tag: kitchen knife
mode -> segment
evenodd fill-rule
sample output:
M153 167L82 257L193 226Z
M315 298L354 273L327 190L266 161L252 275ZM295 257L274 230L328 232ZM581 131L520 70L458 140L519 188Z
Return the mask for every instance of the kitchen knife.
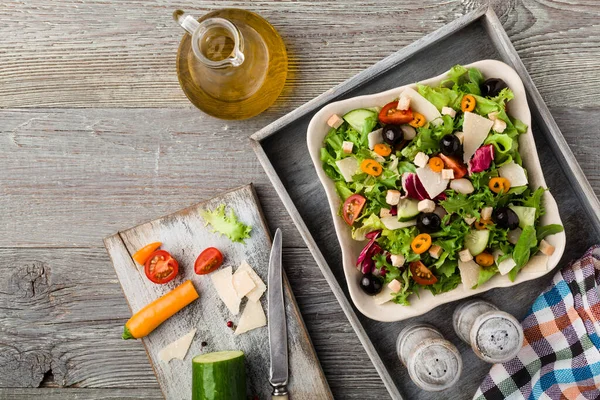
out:
M274 238L270 256L268 276L268 324L270 351L270 375L269 380L273 388L272 399L280 400L284 400L288 399L287 383L288 383L288 358L287 335L286 319L282 280L282 234L280 229L277 229Z

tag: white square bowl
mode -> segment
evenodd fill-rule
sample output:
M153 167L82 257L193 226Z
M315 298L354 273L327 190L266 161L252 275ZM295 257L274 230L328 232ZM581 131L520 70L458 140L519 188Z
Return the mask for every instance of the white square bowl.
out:
M483 285L475 289L464 288L461 283L456 289L434 296L429 290L421 290L418 297L413 294L410 298L410 307L388 302L382 305L375 304L374 300L360 289L359 280L362 274L356 267L356 260L366 242L352 240L351 230L337 213L342 202L336 192L334 183L324 172L320 158L320 152L324 139L330 128L326 122L332 114L343 115L351 110L359 108L380 107L398 97L407 86L416 89L416 84L411 84L375 94L356 97L328 104L315 114L310 122L307 133L308 150L328 199L338 240L341 246L344 272L352 300L361 313L372 319L385 322L399 321L423 314L442 304L465 298L497 287L508 287L543 276L553 269L558 263L564 251L566 240L565 232L549 236L546 240L556 248L554 254L549 257L547 269L538 273L521 271L513 283L508 277L498 274ZM529 186L535 188L546 185L531 129L531 116L523 84L517 73L506 64L495 60L483 60L465 66L478 68L486 78L502 78L514 93L514 99L508 103L507 110L509 115L522 121L528 126L527 132L519 136L519 149L524 165L528 172ZM556 202L550 192L546 191L543 198L546 213L541 219L541 225L562 224ZM448 77L445 73L436 77L420 82L425 85L436 86Z

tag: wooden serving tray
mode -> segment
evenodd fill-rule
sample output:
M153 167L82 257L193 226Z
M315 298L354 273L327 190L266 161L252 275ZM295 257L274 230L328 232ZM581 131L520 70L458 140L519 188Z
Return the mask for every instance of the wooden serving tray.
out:
M325 192L318 178L307 148L306 140L308 124L315 113L328 103L357 96L377 93L439 75L457 64L468 64L479 60L492 59L503 61L516 71L523 82L532 116L532 129L540 161L546 182L557 202L567 237L566 249L559 266L564 266L568 260L578 257L591 245L597 242L600 231L600 204L592 189L493 10L484 5L395 53L274 122L253 135L251 141L257 156L347 317L393 399L471 399L490 366L475 356L473 352L454 332L452 325L452 314L459 302L444 304L421 316L399 322L378 322L365 317L356 310L349 296L342 265L342 257ZM461 352L464 367L459 383L441 392L425 392L412 383L396 352L396 340L401 330L409 323L429 323L439 329ZM521 319L533 301L555 275L551 272L543 277L508 288L496 288L480 296Z
M167 216L137 226L108 237L104 241L130 309L134 313L188 279L192 280L200 297L164 323L142 340L162 391L166 399L191 399L192 369L191 359L196 355L213 351L232 350L241 350L245 352L248 384L248 395L264 399L270 398L271 392L269 381L269 348L267 327L263 327L235 337L232 329L226 326L227 321L237 322L241 314L232 316L217 294L208 275L199 276L194 273L193 265L198 254L207 247L217 247L224 255L224 266L234 266L234 271L244 259L248 262L266 283L271 242L271 238L253 187L249 184ZM291 398L303 400L332 399L331 393L287 280L284 275L284 291L287 316L290 382L288 386ZM151 242L162 241L162 248L170 252L179 262L179 274L174 281L164 285L154 284L146 278L142 267L138 266L131 257L138 249ZM200 215L200 211L206 209L214 210L220 204L226 204L226 211L233 210L240 221L252 227L250 238L244 244L231 242L228 238L213 232ZM158 358L158 352L165 346L189 332L193 328L198 329L184 361L173 359L167 364ZM263 310L267 311L266 292L261 299ZM202 342L208 343L205 347L200 346Z

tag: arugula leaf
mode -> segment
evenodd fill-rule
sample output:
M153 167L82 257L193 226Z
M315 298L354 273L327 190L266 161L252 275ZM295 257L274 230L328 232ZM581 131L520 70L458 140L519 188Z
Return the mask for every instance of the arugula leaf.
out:
M558 233L565 231L564 230L563 226L558 224L549 224L538 228L537 234L537 238L538 242L550 235Z
M537 246L536 229L532 226L528 225L523 230L514 248L512 255L513 260L515 261L516 265L509 273L509 277L513 282L522 267L528 262L531 256L531 249Z
M244 239L249 238L252 228L240 222L235 215L233 210L230 210L228 215L225 215L225 205L221 204L214 211L204 210L200 212L202 217L206 221L206 225L211 225L213 229L213 232L217 232L226 236L234 242L244 243Z

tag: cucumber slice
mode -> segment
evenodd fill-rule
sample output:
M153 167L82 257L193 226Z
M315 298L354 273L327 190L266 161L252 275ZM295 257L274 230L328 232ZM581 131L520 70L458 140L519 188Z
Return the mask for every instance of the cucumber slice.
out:
M382 222L386 229L391 230L401 229L404 228L414 226L416 225L416 219L415 219L408 221L402 222L398 221L396 217L394 216L389 216L387 217L381 218L381 222Z
M402 222L411 220L415 218L419 213L418 206L419 200L410 199L406 198L407 199L401 199L397 206L397 212L398 220Z
M365 109L357 109L349 112L342 117L352 127L357 131L362 134L366 134L370 133L378 122L377 113L371 110Z
M222 351L198 355L192 359L192 400L246 400L246 380L245 357L243 351Z
M473 229L465 236L464 243L465 247L469 250L472 255L475 256L483 252L487 246L489 238L490 233L487 229L481 230L477 230Z
M516 206L508 206L515 212L519 218L519 227L523 229L527 226L534 226L536 212L536 208L532 207Z

